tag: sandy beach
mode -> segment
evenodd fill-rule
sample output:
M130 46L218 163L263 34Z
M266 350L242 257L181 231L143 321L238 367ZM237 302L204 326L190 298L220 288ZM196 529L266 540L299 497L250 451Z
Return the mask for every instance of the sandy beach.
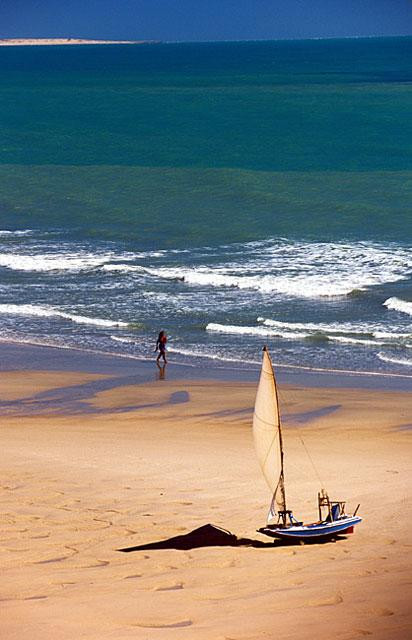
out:
M407 640L412 634L410 607L412 593L410 517L411 400L409 392L281 385L280 394L284 424L287 498L299 517L315 519L318 481L305 447L331 497L347 499L349 512L361 503L359 514L364 518L354 534L328 544L282 546L256 532L264 523L270 497L254 455L251 422L256 384L251 382L177 379L156 379L154 372L144 381L107 385L108 374L79 371L3 371L0 384L2 456L2 548L1 627L3 640L71 639L76 638L235 640L303 638L371 638ZM230 531L232 536L209 528L196 530L209 524ZM136 548L163 540L163 548Z

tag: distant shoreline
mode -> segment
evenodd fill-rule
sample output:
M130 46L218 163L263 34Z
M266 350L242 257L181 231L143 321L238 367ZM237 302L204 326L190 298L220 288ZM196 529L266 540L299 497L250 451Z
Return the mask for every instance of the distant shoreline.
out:
M67 45L97 45L120 44L127 44L131 45L140 44L151 44L159 41L143 40L104 40L92 39L70 38L10 38L4 39L0 39L0 46L44 46Z

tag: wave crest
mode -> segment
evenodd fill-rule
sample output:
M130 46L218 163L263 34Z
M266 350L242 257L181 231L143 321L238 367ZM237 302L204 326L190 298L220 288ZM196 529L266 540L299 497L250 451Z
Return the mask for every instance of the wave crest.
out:
M30 235L34 232L33 231L29 229L25 230L0 230L0 237L4 236L8 237L19 236L25 236Z
M391 297L386 300L383 304L385 306L389 309L397 311L408 314L408 315L412 315L412 302L403 300L399 298L395 297Z
M224 325L217 323L208 323L206 326L206 330L210 332L245 335L252 335L264 337L282 337L290 339L300 339L308 337L309 334L303 333L282 332L276 329L265 327L256 327L232 325Z
M254 290L264 294L276 293L294 297L311 298L347 296L363 292L369 287L405 279L412 269L411 252L403 247L389 247L375 243L322 243L294 242L281 239L273 239L262 242L228 245L217 248L213 253L207 247L202 250L193 249L191 253L192 264L183 264L167 266L141 265L104 265L104 270L137 271L152 277L180 281L190 285L204 287L223 287ZM214 261L219 256L219 263Z
M63 271L79 271L98 267L108 260L110 256L98 256L91 254L58 254L48 253L35 255L2 253L0 256L0 266L13 270L19 271L36 272Z
M406 366L412 367L412 360L400 358L392 357L394 356L389 356L380 352L377 355L379 359L385 362L390 363Z
M87 324L105 327L124 327L128 326L128 323L120 321L115 321L97 318L92 318L80 315L67 313L46 305L34 305L28 304L24 305L8 304L0 304L0 313L4 314L39 317L60 317L79 324Z

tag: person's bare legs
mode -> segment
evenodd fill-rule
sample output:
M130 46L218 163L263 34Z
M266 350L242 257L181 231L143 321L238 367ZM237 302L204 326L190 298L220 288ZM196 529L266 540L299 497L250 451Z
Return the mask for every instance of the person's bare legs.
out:
M158 364L161 357L162 357L165 365L166 364L167 364L166 356L165 355L165 351L160 351L160 352L156 360L156 361Z

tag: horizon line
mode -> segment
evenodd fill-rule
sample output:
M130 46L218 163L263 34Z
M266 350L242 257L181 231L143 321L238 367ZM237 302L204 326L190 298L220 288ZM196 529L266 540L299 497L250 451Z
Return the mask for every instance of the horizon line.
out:
M93 41L117 43L121 44L126 42L132 44L137 43L182 44L203 44L226 43L259 42L285 42L308 41L331 40L344 40L404 38L411 38L412 34L372 34L368 35L324 36L291 37L265 38L220 39L204 40L166 40L151 38L143 38L137 39L105 37L95 36L94 37L73 35L67 36L0 36L0 41L5 40L11 41L16 40L88 40Z

